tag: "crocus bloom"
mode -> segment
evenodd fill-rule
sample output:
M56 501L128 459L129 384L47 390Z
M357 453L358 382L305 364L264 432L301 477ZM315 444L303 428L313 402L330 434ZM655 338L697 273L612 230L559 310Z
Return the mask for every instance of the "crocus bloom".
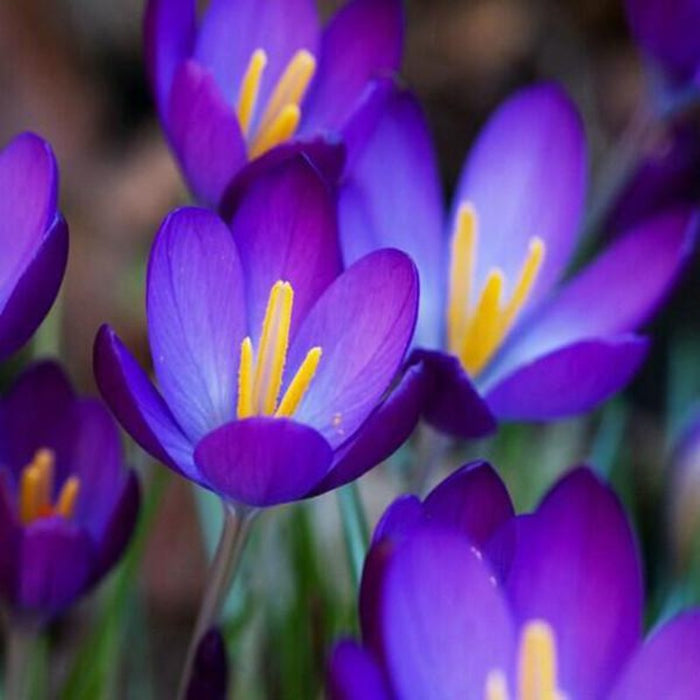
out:
M570 279L561 281L576 244L585 194L586 176L585 139L576 109L558 87L546 84L524 90L507 101L486 124L463 168L446 232L436 169L426 125L418 106L408 94L396 95L353 168L353 175L343 187L341 203L341 237L348 262L378 246L395 245L413 256L421 275L421 305L414 358L423 360L432 373L433 397L426 407L426 419L445 432L461 436L474 436L494 428L494 419L547 420L586 411L625 385L639 366L645 354L647 341L631 332L647 318L669 288L687 252L691 214L687 207L665 211L622 235L596 259Z
M418 417L421 392L420 372L411 372L389 393L413 333L418 303L417 271L407 255L395 250L377 250L342 272L337 236L336 207L324 181L304 157L296 157L262 174L247 188L229 228L211 212L190 207L173 212L162 224L150 256L147 287L147 312L150 344L159 391L152 384L110 328L102 327L95 345L96 376L100 390L125 428L145 449L174 470L231 501L254 506L268 506L332 488L358 476L394 451L412 430Z
M0 404L0 594L3 602L19 619L41 622L57 614L97 582L121 556L135 524L139 502L138 484L134 473L123 468L120 435L112 418L99 400L76 397L62 370L52 362L32 365L21 375Z
M0 153L0 284L0 358L6 357L18 349L27 341L48 312L55 298L65 270L68 248L68 232L66 224L57 209L58 171L50 145L36 135L25 133L15 138Z
M534 513L516 517L504 486L490 466L479 462L465 467L437 487L422 503L413 497L401 497L391 506L378 527L364 568L360 604L363 646L347 640L336 648L331 661L331 697L348 700L464 698L478 700L597 700L690 699L700 696L700 611L686 612L642 640L643 593L642 576L636 543L624 512L613 492L585 467L569 473L551 490Z
M636 39L644 50L660 65L672 81L682 83L697 79L697 71L700 66L700 39L697 32L697 27L700 23L700 2L696 0L626 0L625 4L629 23Z
M304 141L316 137L347 138L351 142L363 129L364 120L375 113L376 96L382 94L382 78L399 68L404 20L400 0L351 0L333 17L327 27L321 31L314 0L211 0L199 23L196 17L196 0L149 0L146 16L146 50L149 73L161 121L192 191L203 205L217 206L229 183L246 162L291 139Z

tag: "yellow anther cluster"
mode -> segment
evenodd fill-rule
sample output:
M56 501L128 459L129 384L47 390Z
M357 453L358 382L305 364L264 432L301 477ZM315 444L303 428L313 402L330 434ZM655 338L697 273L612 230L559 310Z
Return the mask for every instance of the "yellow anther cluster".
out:
M237 414L238 418L245 418L256 415L286 417L293 415L306 392L316 372L323 350L318 346L309 350L278 404L288 350L293 301L293 288L289 282L277 281L271 289L265 314L257 354L254 358L252 339L247 336L241 343L239 364Z
M251 127L256 116L261 82L268 60L266 52L262 49L256 49L252 54L240 86L236 111L242 131L248 143L249 156L253 158L261 155L270 149L288 139L295 133L301 118L300 106L315 72L316 62L312 54L303 49L296 52L289 62L275 86L259 119L254 133L251 133Z
M538 237L531 238L528 253L509 298L504 300L505 277L501 268L493 268L489 273L475 303L472 303L474 271L477 256L478 230L476 212L470 204L463 204L459 211L452 242L447 314L447 336L448 349L460 359L465 369L473 376L478 375L485 367L504 340L529 296L538 274L545 254L545 243Z
M73 517L80 488L80 480L74 476L69 477L64 483L55 504L51 501L54 485L55 459L54 453L47 449L40 449L35 454L31 463L23 469L20 480L19 497L19 509L20 519L24 524L28 524L39 518L57 515L67 518Z
M521 636L518 656L517 683L517 700L566 700L566 696L559 690L557 683L557 659L554 633L550 625L542 620L532 620L524 626ZM488 674L484 696L486 700L510 700L506 675L500 670L495 670Z

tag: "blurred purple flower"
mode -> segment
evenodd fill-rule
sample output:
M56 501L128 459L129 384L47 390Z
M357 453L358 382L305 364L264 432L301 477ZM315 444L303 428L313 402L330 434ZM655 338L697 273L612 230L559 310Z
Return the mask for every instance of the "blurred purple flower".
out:
M289 140L307 141L315 137L352 139L362 129L361 122L375 113L375 102L384 93L383 78L399 68L403 37L403 15L401 0L350 0L322 31L313 0L211 0L200 21L196 17L196 0L148 0L145 25L147 63L161 121L191 189L202 204L217 206L236 173L250 160Z
M0 358L6 357L18 349L30 338L49 310L57 294L65 269L68 250L68 232L67 225L57 209L58 171L50 144L35 135L26 133L16 137L0 153L0 292Z
M670 288L688 252L692 215L689 206L666 211L632 228L570 280L560 283L575 247L587 188L584 129L573 105L557 86L546 84L521 91L506 102L486 124L464 165L446 230L437 170L424 117L410 94L396 94L354 165L352 175L341 190L341 239L347 263L377 247L391 245L408 252L416 262L421 276L421 301L414 358L422 360L430 371L433 394L426 407L426 419L441 431L466 438L493 430L495 419L548 420L587 411L626 385L645 357L647 341L632 332L647 319Z
M516 517L503 483L486 463L466 465L439 486L422 503L412 496L400 498L391 506L378 526L364 569L360 599L363 646L347 640L336 647L330 665L330 692L338 700L453 698L517 699L522 700L569 698L635 700L664 698L689 699L700 695L700 611L685 612L642 641L643 590L641 569L635 540L622 507L613 492L588 469L575 469L557 483L534 513Z
M697 71L700 66L700 36L697 29L700 24L700 2L696 0L626 0L625 4L628 20L635 38L641 46L663 69L673 82L684 83L698 78Z
M159 392L109 327L102 328L95 343L95 368L99 388L121 423L146 450L179 473L231 501L256 506L268 506L328 490L353 479L385 458L405 440L417 422L422 393L420 371L410 370L396 387L392 386L414 331L418 300L418 274L408 256L396 250L374 251L343 272L338 242L335 202L322 179L304 157L296 157L253 179L240 201L229 230L213 213L188 207L174 212L164 221L151 252L147 286L147 312L150 343Z
M187 688L186 700L226 700L229 681L229 671L226 646L221 631L217 628L212 628L202 637L197 650L191 678Z
M3 601L18 618L43 621L59 613L99 580L120 557L132 533L139 507L139 490L135 473L123 469L120 435L112 418L99 401L77 397L59 366L46 361L32 366L23 373L0 403L0 592Z

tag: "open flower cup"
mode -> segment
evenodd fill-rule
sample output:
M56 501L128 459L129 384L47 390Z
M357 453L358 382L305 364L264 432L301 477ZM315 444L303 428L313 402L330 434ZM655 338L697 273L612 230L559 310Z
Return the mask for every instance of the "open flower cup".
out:
M636 541L616 495L587 468L576 469L561 479L532 514L516 516L506 489L491 467L484 462L467 465L442 483L422 502L409 495L395 501L378 525L363 573L360 608L363 643L342 641L333 652L330 669L331 698L348 700L464 698L478 700L658 700L686 700L700 694L700 611L689 611L664 624L644 641L642 633L643 601L642 575Z
M77 397L58 365L46 361L30 367L20 376L0 403L0 594L3 602L16 620L24 624L43 623L58 614L96 583L119 559L133 531L139 506L138 483L134 472L124 469L120 437L116 424L102 403L94 399Z
M551 420L587 411L623 387L635 373L646 355L647 340L633 332L649 317L671 287L691 247L693 216L689 207L672 208L643 221L621 235L596 258L569 278L564 277L576 247L586 192L586 149L582 124L574 106L557 86L544 84L518 92L500 107L483 129L463 167L451 213L444 215L436 166L424 117L411 95L397 93L354 165L352 175L343 187L340 205L342 246L348 262L376 247L392 245L411 254L421 275L421 304L413 358L424 362L431 375L432 398L426 405L426 419L443 432L468 438L492 431L496 420Z
M316 139L343 140L351 148L374 120L386 90L385 79L400 67L404 23L401 0L349 0L322 30L314 0L212 0L198 21L195 0L149 0L146 17L146 56L152 86L163 127L190 187L200 203L217 207L236 174L250 161L289 142L308 143Z
M68 250L68 228L57 208L58 172L52 149L48 143L34 134L26 133L18 136L0 151L0 259L0 357L5 358L25 344L47 314L58 292L66 266Z
M211 212L194 208L181 209L168 216L156 237L150 259L147 284L147 319L157 390L110 327L101 328L95 346L95 371L101 392L126 430L151 454L185 477L219 494L225 501L251 507L269 506L329 490L357 477L389 455L408 437L418 418L422 393L420 371L412 368L396 383L414 329L418 300L418 275L406 254L390 249L373 252L343 271L338 243L335 202L322 178L304 157L295 157L256 178L244 194L229 228Z

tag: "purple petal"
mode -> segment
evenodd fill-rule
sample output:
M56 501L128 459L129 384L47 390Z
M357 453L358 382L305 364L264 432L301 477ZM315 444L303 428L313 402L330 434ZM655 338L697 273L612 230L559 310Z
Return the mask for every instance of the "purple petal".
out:
M105 515L102 531L97 534L97 559L92 576L92 581L96 581L104 575L121 557L128 545L135 528L140 506L140 498L139 483L135 472L131 471L125 474L121 484L116 486L113 497L113 503Z
M696 29L700 22L700 5L694 0L625 0L628 19L635 37L642 47L666 68L680 79L689 78L696 70L700 61L700 41Z
M181 430L168 407L136 361L109 326L102 326L97 335L94 348L94 369L96 381L102 395L117 419L136 442L158 460L189 479L201 484L203 480L193 462L193 446Z
M0 153L0 237L3 253L0 263L0 300L4 303L16 280L32 259L45 234L55 221L58 174L54 156L49 144L34 134L24 133L12 140Z
M526 257L531 237L540 237L546 245L545 258L529 300L530 305L546 293L561 275L572 253L584 203L586 183L586 159L583 126L575 107L561 89L551 83L523 90L505 102L490 120L479 137L465 165L458 188L450 231L453 230L457 208L468 200L477 211L479 232L476 288L481 288L489 271L496 266L502 269L506 279L512 286Z
M419 105L410 93L402 92L394 96L370 139L353 164L350 178L343 186L339 205L340 229L345 261L349 264L376 248L393 247L403 250L413 258L419 270L421 285L420 307L416 343L430 347L439 345L444 310L445 242L443 235L443 207L436 162L426 122Z
M521 334L514 338L490 370L486 381L496 381L514 369L551 351L578 341L632 332L647 320L670 290L691 250L697 222L688 209L676 209L654 217L638 225L615 243L569 282L539 311L529 319ZM640 285L640 274L644 274L644 283Z
M399 68L402 50L404 20L401 0L350 0L332 19L322 36L317 74L311 91L303 106L304 123L302 127L305 133L339 130L350 115L372 79L394 72Z
M47 617L52 617L69 605L82 593L88 583L94 562L95 553L91 541L84 531L62 518L55 517L37 520L25 530L21 548L16 605L19 609L35 612Z
M122 447L121 438L115 422L101 402L93 399L85 399L75 402L73 409L75 416L75 428L68 471L58 475L61 482L73 474L80 479L81 491L76 508L75 519L89 530L93 538L100 532L119 493L119 489L124 477Z
M328 673L328 697L332 700L390 700L390 696L386 689L381 673L372 656L354 641L345 640L338 643L332 651Z
M312 489L328 471L332 458L331 448L319 433L308 426L286 419L261 417L235 421L222 426L202 439L195 449L195 462L216 493L229 500L255 507L264 507L300 499Z
M145 56L149 79L160 111L164 112L167 106L169 93L177 66L188 57L192 49L196 25L196 0L148 0L145 13L144 27L145 41Z
M41 362L29 366L17 379L3 400L0 415L0 447L3 465L11 469L16 479L23 468L31 462L37 449L49 447L55 454L57 475L61 481L70 470L73 457L73 447L78 428L75 410L76 397L68 380L60 366L53 362Z
M614 493L587 469L578 469L562 479L546 497L521 535L508 580L508 590L520 623L537 618L552 624L556 638L560 686L567 697L604 697L618 670L640 641L642 620L643 590L640 566L636 544L624 511Z
M188 208L175 211L166 218L155 240L149 261L147 285L147 310L149 337L156 375L162 395L182 429L193 443L217 426L233 419L237 392L238 352L247 330L243 271L236 246L229 230L217 216L206 210Z
M211 73L193 61L187 61L181 65L175 75L169 97L166 125L168 134L190 188L202 204L215 207L238 170L247 162L246 147L235 112L224 100Z
M34 256L28 263L11 289L6 287L3 291L9 294L0 313L0 357L6 357L21 347L31 336L49 311L57 295L66 267L68 252L68 228L63 218L59 217L34 252Z
M442 352L419 349L410 354L409 363L422 362L426 373L426 402L424 408L424 416L426 421L440 431L459 438L468 438L481 437L494 431L496 427L495 418L464 370L456 356Z
M333 467L329 473L313 491L314 495L336 488L357 478L392 455L409 437L419 420L424 390L424 375L415 366L408 369L398 385L381 405L377 407L353 437L335 453Z
M300 49L306 49L316 56L319 30L314 0L266 0L262 4L256 0L212 0L202 20L194 55L197 60L212 71L226 102L231 106L237 101L240 86L252 54L257 49L262 48L267 52L268 62L261 83L258 104L265 105L272 90L295 52Z
M354 434L375 407L395 376L411 339L415 325L418 299L418 278L416 269L408 256L396 250L386 249L369 254L349 268L328 287L304 321L291 347L289 362L290 371L295 371L310 348L321 345L323 353L314 379L296 414L297 419L317 428L335 449Z
M700 696L700 681L698 677L698 669L700 665L700 612L694 610L679 616L656 631L635 654L625 668L610 695L610 700L687 700Z
M290 282L294 290L294 302L290 337L293 338L300 323L321 294L342 270L338 241L335 202L325 182L304 156L299 155L271 168L252 180L231 223L231 230L240 254L242 266L245 273L248 315L248 331L255 345L258 341L271 288L279 280Z
M495 471L487 462L479 461L464 466L439 484L426 498L424 504L425 516L431 520L452 527L465 534L471 543L481 550L501 525L514 517L514 509L505 485Z
M387 539L393 542L400 540L412 532L415 528L425 523L425 514L423 504L417 496L410 494L405 494L396 498L388 507L376 525L372 538L372 547L378 546Z
M488 389L486 400L491 410L500 420L550 420L574 415L590 410L623 388L631 380L645 358L648 347L647 339L632 335L622 335L609 338L586 340L556 350L521 367Z
M499 668L508 675L514 650L514 627L507 603L492 581L492 574L467 541L456 533L423 531L398 546L385 567L380 609L385 667L398 697L425 698L449 698L482 697L488 673Z
M263 177L263 173L270 171L298 157L304 157L316 168L321 176L329 183L337 183L341 177L345 163L345 144L340 141L319 136L308 140L293 140L285 141L244 166L236 175L227 189L218 208L221 217L227 222L231 221L252 183Z

